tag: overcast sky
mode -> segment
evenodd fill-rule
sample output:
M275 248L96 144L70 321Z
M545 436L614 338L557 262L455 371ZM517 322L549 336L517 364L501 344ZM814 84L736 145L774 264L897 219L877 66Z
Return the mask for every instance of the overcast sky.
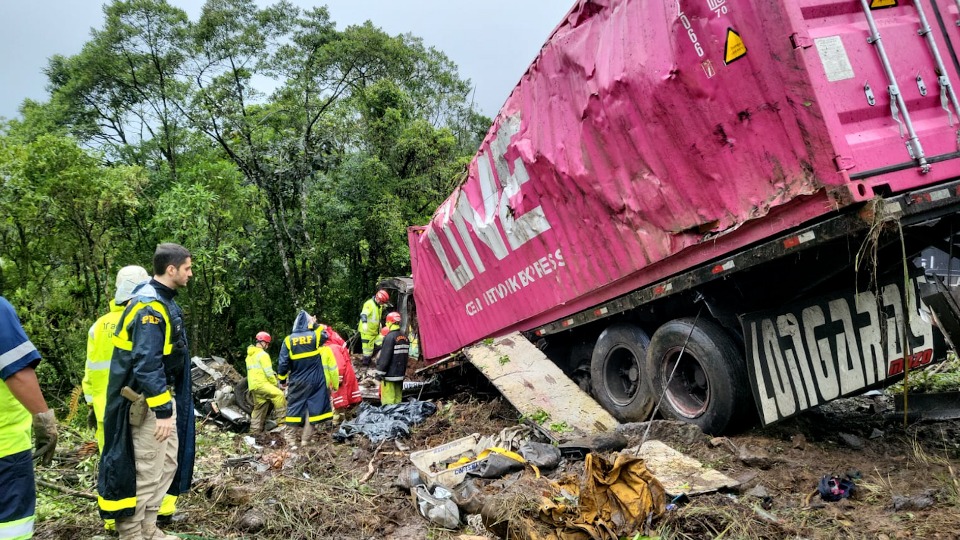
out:
M326 4L339 29L368 20L392 35L409 32L424 39L425 44L443 51L459 68L461 76L471 80L475 88L475 100L482 113L493 117L538 52L541 45L573 4L575 0L488 0L481 2L458 0L334 0L324 1L293 0L294 4L304 7ZM75 55L89 38L91 28L101 28L103 23L102 0L0 0L0 116L11 118L18 115L17 110L23 99L46 100L46 80L42 72L50 55ZM203 0L167 0L186 11L192 20L197 20ZM273 2L256 0L262 6Z

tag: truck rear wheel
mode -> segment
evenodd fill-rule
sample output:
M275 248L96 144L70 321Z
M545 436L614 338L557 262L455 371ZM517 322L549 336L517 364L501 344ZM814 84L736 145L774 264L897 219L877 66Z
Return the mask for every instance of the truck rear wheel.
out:
M601 333L594 348L591 361L591 386L595 397L604 408L620 421L625 422L645 420L651 414L654 404L645 368L646 350L650 342L648 336L638 327L628 324L616 324L609 327Z
M654 395L661 396L659 411L664 417L698 425L704 433L719 434L736 427L751 418L752 394L747 380L746 365L740 347L723 328L713 322L702 319L697 320L695 329L693 317L671 320L656 330L651 340L646 361L646 367Z

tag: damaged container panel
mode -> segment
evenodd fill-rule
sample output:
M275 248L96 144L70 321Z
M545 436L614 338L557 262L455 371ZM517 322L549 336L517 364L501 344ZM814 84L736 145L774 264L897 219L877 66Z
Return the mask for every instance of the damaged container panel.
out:
M441 206L427 226L410 228L412 269L417 288L417 305L423 352L434 359L490 335L531 329L565 317L873 197L930 185L960 176L957 148L958 106L953 88L960 72L951 43L960 43L956 2L945 0L919 4L865 0L780 2L776 1L687 0L652 2L633 0L580 0L558 26L502 108L459 188Z

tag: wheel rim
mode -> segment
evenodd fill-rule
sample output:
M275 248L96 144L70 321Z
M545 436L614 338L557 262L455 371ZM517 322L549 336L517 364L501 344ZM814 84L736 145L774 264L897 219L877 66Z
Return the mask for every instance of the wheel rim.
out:
M680 346L667 351L661 364L660 379L665 382L669 380L665 393L664 398L678 414L686 418L692 419L701 415L705 412L710 401L710 390L709 381L699 360L688 349L683 351L682 357ZM671 371L673 375L671 380Z
M615 404L619 406L627 405L635 398L640 387L640 360L629 348L619 346L612 349L608 354L604 368L604 383L608 394Z

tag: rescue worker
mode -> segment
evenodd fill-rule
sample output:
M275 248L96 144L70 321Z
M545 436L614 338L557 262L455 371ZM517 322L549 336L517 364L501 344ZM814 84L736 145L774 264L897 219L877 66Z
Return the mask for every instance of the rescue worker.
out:
M283 391L279 389L277 377L272 367L272 362L268 351L272 338L269 333L262 331L256 334L256 341L254 345L248 346L246 361L248 388L252 396L253 408L250 433L263 433L271 405L278 425L282 422L286 414L286 401Z
M122 313L132 297L134 288L141 283L149 280L150 276L144 268L135 265L122 267L117 274L115 296L110 305L110 312L99 318L88 330L87 357L82 385L86 402L91 405L91 412L94 416L98 449L102 454L104 442L104 414L106 403L106 396L111 360L114 348L112 338ZM105 530L115 530L114 520L109 519L104 522Z
M296 319L291 334L284 339L278 361L278 378L283 385L288 385L286 426L303 427L299 444L304 445L308 443L314 431L314 425L332 418L331 394L339 388L339 376L336 360L330 348L323 345L328 337L324 329L316 327L316 318L301 310Z
M382 306L386 304L389 300L389 294L382 289L377 291L375 295L364 303L362 309L358 326L358 330L360 335L362 348L362 367L369 367L375 350L375 342L379 334L381 328Z
M88 333L86 366L82 386L86 403L91 404L96 420L96 435L99 452L103 451L103 423L110 364L114 348L112 338L117 325L125 307L133 295L133 291L136 286L150 278L146 270L139 266L125 266L116 274L116 287L114 299L110 306L110 312L99 318L90 328Z
M325 344L333 352L336 359L339 375L339 388L333 393L332 400L334 409L342 409L347 408L362 401L362 397L354 369L344 340L332 327L327 326L322 328L327 332L329 337Z
M0 296L0 487L0 502L0 539L32 539L35 519L36 490L31 448L31 423L36 446L36 456L44 465L49 465L53 457L58 436L56 419L53 410L47 406L34 370L41 360L39 353L26 335L12 306L4 297Z
M402 387L408 361L410 344L407 336L401 333L400 329L401 315L397 312L391 312L386 317L386 326L389 331L384 338L376 368L375 378L381 382L380 391L382 405L387 405L400 403L402 399Z
M194 425L189 351L181 309L174 300L178 289L186 287L192 275L191 253L179 244L158 244L153 259L153 278L134 289L134 297L122 314L113 337L115 347L111 363L104 420L105 438L98 479L98 505L103 519L116 519L116 528L121 540L162 539L173 540L177 537L164 534L157 526L158 513L165 494L178 496L190 488L194 462Z

